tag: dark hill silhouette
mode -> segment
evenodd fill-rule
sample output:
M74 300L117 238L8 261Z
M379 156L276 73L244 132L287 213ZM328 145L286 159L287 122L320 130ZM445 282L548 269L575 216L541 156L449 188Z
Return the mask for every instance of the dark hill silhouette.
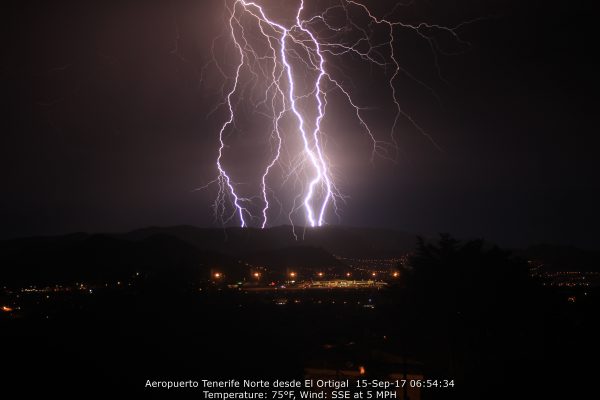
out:
M547 244L533 245L524 250L516 252L516 254L526 259L535 261L544 264L545 270L564 271L589 271L600 272L600 252L580 249L572 246L563 246Z
M170 235L153 235L139 241L126 240L107 235L96 234L92 235L78 234L58 237L18 239L0 242L0 265L2 265L2 284L15 285L69 283L80 281L102 282L129 278L138 272L148 277L163 277L168 276L174 279L186 279L191 283L207 276L210 267L215 264L233 269L234 261L228 257L214 252L203 252L188 243Z
M246 264L268 266L273 269L296 268L335 268L344 266L334 255L349 257L385 257L401 255L412 249L417 241L415 235L389 230L332 226L315 229L296 228L296 238L291 226L283 226L266 229L250 229L231 228L221 229L186 226L170 227L153 227L122 234L96 234L76 233L62 236L26 238L0 241L0 261L3 284L8 285L71 283L79 281L94 282L103 282L129 278L137 272L163 280L178 279L180 283L197 281L207 277L211 269L216 268L232 276L242 276L248 272Z
M297 269L301 267L304 268L341 268L345 265L323 249L304 246L300 246L259 252L248 255L244 260L255 265L264 265L276 270L283 270L287 268Z
M223 229L209 228L199 228L191 226L175 226L173 227L152 227L133 231L120 236L135 240L139 240L154 234L161 233L169 234L192 244L201 250L212 251L239 256L262 251L275 250L290 247L320 247L334 255L346 257L390 257L399 256L415 248L416 241L416 235L393 230L372 228L359 228L335 226L329 226L318 228L307 228L299 227L295 228L297 240L294 236L292 226L280 226L267 229L241 228L227 228Z

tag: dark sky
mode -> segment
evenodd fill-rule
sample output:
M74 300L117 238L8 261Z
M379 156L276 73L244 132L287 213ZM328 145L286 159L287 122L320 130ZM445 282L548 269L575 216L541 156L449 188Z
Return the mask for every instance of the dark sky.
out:
M218 112L207 118L208 111L218 102L216 74L201 84L199 71L210 56L211 39L223 31L221 0L178 2L108 2L99 1L15 2L4 16L3 59L1 70L3 123L0 145L2 195L0 199L0 238L79 231L120 231L151 225L191 224L205 226L214 224L210 206L215 191L194 191L215 176L216 129L226 115ZM440 56L439 63L447 84L437 78L427 46L408 35L397 46L402 65L435 89L441 102L406 78L398 81L403 106L442 146L441 153L419 133L402 123L399 135L401 154L397 165L380 159L371 165L366 154L358 152L340 173L344 192L351 196L342 213L341 224L391 227L418 233L450 232L459 237L482 237L509 247L541 242L553 242L593 248L600 247L600 193L597 116L597 74L594 10L584 2L512 1L415 1L416 6L396 15L408 22L420 20L451 25L477 17L487 17L458 31L472 45L459 55ZM360 99L377 103L382 87L356 84ZM341 141L360 149L361 141L353 136ZM346 130L347 119L341 118L335 129Z

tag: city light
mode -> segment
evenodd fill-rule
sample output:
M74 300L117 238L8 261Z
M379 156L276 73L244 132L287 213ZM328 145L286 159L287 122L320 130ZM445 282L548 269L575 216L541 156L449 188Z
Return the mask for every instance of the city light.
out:
M320 277L323 277L324 275L324 273L322 272L318 272L318 274L316 274Z
M399 277L399 273L396 271L397 272L393 272L392 276L395 278Z
M8 306L2 306L2 311L7 312L12 312L13 310L14 309Z
M297 275L296 272L290 272L290 274L289 274L291 278L296 278Z
M222 274L218 272L217 272L215 273L214 274L214 278L219 279L222 277Z
M351 275L350 271L349 273L348 271L346 274L346 277L350 277Z
M260 273L258 272L254 272L253 275L254 278L259 279L260 277Z

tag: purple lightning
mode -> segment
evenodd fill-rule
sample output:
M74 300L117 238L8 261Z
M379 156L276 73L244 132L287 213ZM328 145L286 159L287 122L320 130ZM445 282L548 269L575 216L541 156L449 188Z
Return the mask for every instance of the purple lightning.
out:
M331 207L338 213L338 202L346 199L338 189L326 150L322 122L326 116L327 94L337 89L353 110L354 117L371 142L371 159L377 156L394 160L397 149L395 133L400 118L404 118L437 147L431 136L424 130L401 108L395 83L398 74L404 74L433 93L432 89L400 66L394 49L395 27L411 29L427 42L431 48L439 73L435 39L424 31L442 31L450 35L459 43L464 44L455 32L464 23L453 28L423 23L412 25L376 17L366 5L353 0L340 0L319 14L305 17L305 0L297 0L294 19L287 22L277 22L269 15L264 6L255 1L231 0L233 4L226 3L228 15L228 33L236 50L237 60L230 90L225 95L222 104L227 109L228 117L219 130L219 145L216 163L218 175L212 183L217 183L218 191L213 206L216 217L226 223L237 217L242 228L254 223L264 228L269 224L268 216L272 201L282 205L269 185L270 175L277 168L281 169L284 182L292 180L297 191L288 217L293 226L292 214L303 209L306 223L313 228L326 224L326 214ZM264 84L261 100L252 105L257 109L264 106L268 111L261 113L271 121L270 141L272 153L260 178L260 195L249 198L240 196L238 187L223 164L223 153L228 146L226 142L227 131L235 125L237 104L248 90L255 91ZM392 73L388 81L395 113L388 140L378 140L363 116L363 107L359 106L339 79L334 78L328 58L332 58L352 53L362 60L384 69L391 67ZM372 44L369 30L374 26L386 27L388 39L384 44ZM347 26L342 29L329 22L329 13L340 10L345 13ZM360 14L369 21L368 27L361 27L350 16L351 11ZM351 43L338 38L349 27L353 30L354 39ZM286 132L281 125L287 115L293 120L291 132ZM293 134L301 145L300 149L289 148ZM308 80L310 90L301 94L298 87ZM220 73L227 76L220 65L214 61ZM257 212L255 201L263 203ZM243 70L248 72L249 78L241 76ZM301 102L310 102L310 106L300 106ZM387 46L387 55L379 50Z

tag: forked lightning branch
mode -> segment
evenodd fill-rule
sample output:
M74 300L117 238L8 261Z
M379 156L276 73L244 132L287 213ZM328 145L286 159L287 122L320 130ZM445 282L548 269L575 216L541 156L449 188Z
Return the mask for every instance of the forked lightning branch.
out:
M378 157L394 159L397 153L396 130L401 118L437 146L435 142L400 106L396 80L402 74L429 88L399 65L396 37L400 29L411 30L430 47L436 61L439 48L435 41L435 33L443 32L461 43L455 28L426 23L408 24L375 15L367 5L354 0L340 0L323 7L324 2L309 4L307 0L281 2L277 13L258 1L234 0L225 2L227 13L227 34L235 62L232 72L218 68L227 79L221 104L227 115L218 132L218 149L215 162L217 176L210 184L216 184L218 188L213 207L216 218L224 224L235 222L241 227L254 226L265 228L272 223L270 213L274 204L293 226L299 219L305 226L316 227L326 224L345 199L335 177L344 173L335 169L335 162L327 151L327 133L323 126L327 119L352 118L370 142L371 159ZM253 105L269 122L270 153L258 178L259 188L253 195L243 195L238 181L231 171L231 162L225 155L231 149L228 141L232 130L245 128L236 124L239 104L250 100L247 91L259 91L260 101ZM352 93L353 76L340 76L340 63L344 56L352 56L358 61L376 67L387 83L387 97L395 110L388 129L382 134L371 127L365 114L368 104L362 104ZM351 115L333 115L328 109L328 95L335 92L348 104ZM283 206L273 181L275 171L284 182L292 182L289 206ZM288 17L282 17L281 7L288 9ZM322 7L318 12L310 13L309 7ZM389 15L397 13L395 8Z

